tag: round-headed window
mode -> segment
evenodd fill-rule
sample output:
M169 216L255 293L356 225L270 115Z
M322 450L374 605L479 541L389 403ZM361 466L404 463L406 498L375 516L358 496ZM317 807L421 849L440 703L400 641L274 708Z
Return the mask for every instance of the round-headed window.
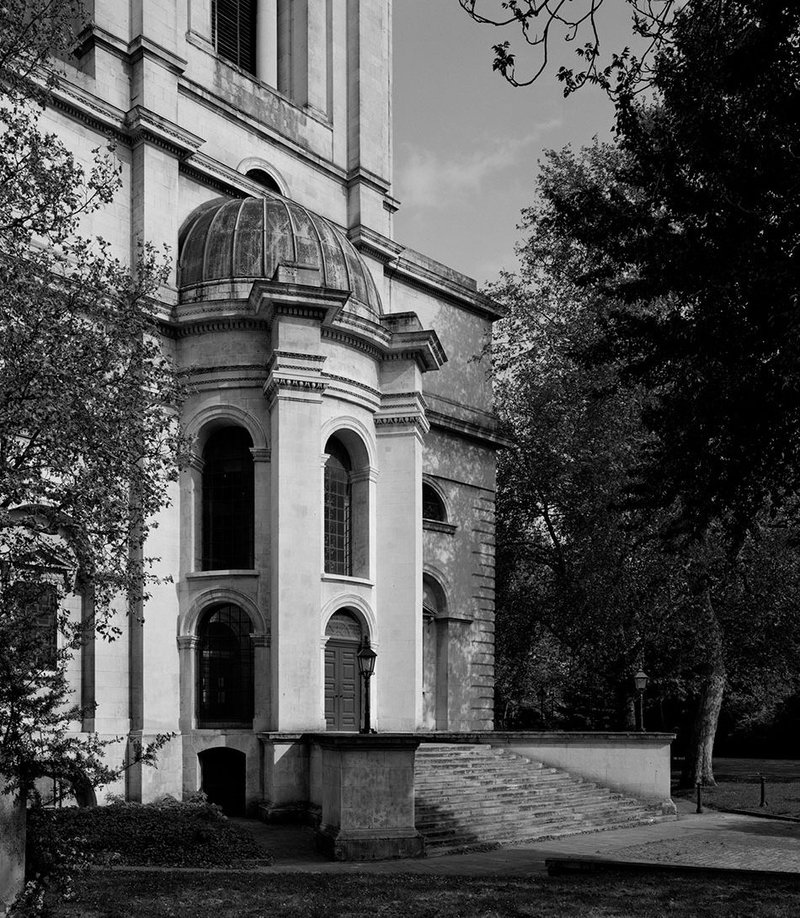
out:
M250 725L253 717L254 682L253 678L254 662L251 619L238 605L226 604L213 607L203 615L198 629L197 706L197 718L199 727L234 724Z

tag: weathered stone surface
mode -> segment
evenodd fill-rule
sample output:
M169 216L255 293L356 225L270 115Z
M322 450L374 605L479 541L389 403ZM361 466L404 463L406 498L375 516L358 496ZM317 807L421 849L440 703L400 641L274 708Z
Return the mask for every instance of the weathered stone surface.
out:
M25 807L13 796L0 794L0 915L4 914L7 908L20 892L24 884L26 823L25 816ZM4 780L0 775L0 786Z
M317 837L318 848L336 860L368 860L420 856L424 851L424 842L415 827L414 792L414 757L419 742L416 737L395 735L339 735L329 737L320 735L312 739L322 752L322 815Z

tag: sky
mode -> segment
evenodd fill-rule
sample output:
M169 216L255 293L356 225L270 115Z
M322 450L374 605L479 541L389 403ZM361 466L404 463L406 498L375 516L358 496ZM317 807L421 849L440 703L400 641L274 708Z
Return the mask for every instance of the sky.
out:
M527 88L513 88L493 71L491 45L506 38L519 45L513 30L502 36L499 30L473 22L455 0L394 0L393 52L394 194L402 204L395 218L395 240L476 279L480 285L497 277L500 268L515 268L514 245L519 239L520 210L533 202L537 164L544 149L590 143L593 136L609 140L613 109L601 91L590 86L566 99L554 75L558 64L576 62L571 46L558 42L558 59L552 75ZM621 4L616 2L604 24L610 35L628 34Z

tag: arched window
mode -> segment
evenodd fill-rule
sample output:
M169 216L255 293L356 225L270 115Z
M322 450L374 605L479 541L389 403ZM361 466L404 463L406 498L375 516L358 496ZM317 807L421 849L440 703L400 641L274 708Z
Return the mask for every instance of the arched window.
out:
M447 522L446 512L443 501L434 487L427 483L423 483L422 488L422 511L423 519L439 522Z
M221 725L250 725L253 717L253 673L254 667L253 644L251 636L252 626L249 616L239 607L231 603L210 608L203 616L198 627L197 703L198 727L211 727Z
M352 466L348 452L336 437L330 437L326 447L327 459L325 464L324 481L324 547L325 569L327 573L349 576L353 574L352 559Z
M203 452L203 541L202 570L252 569L254 561L253 544L254 522L254 481L251 449L252 441L247 431L238 427L227 427L216 431L209 437Z
M266 171L262 169L251 169L246 172L247 177L261 185L268 190L281 194L281 190L274 178Z
M45 669L57 669L58 627L58 600L56 588L51 584L45 584L35 601L33 606L35 629L38 637L40 663Z
M257 0L212 0L212 39L218 54L251 74L256 74L256 16Z
M447 729L448 720L447 705L447 655L440 652L446 648L447 636L442 619L447 613L447 606L444 591L439 583L426 572L423 577L422 617L423 621L422 660L422 705L423 725L425 729Z
M446 613L446 601L443 589L437 581L428 574L423 574L423 617L428 621Z

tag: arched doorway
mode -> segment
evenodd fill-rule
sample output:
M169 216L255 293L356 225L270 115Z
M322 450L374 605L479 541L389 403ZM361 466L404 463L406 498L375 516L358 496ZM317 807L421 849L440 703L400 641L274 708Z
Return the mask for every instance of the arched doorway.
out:
M334 614L329 621L325 633L327 639L325 647L325 717L327 730L338 731L358 732L361 725L361 689L357 654L362 640L362 630L359 621L349 612L341 611Z
M201 769L201 788L210 802L219 805L227 816L243 816L245 812L246 790L246 756L244 752L228 748L214 748L198 753Z

